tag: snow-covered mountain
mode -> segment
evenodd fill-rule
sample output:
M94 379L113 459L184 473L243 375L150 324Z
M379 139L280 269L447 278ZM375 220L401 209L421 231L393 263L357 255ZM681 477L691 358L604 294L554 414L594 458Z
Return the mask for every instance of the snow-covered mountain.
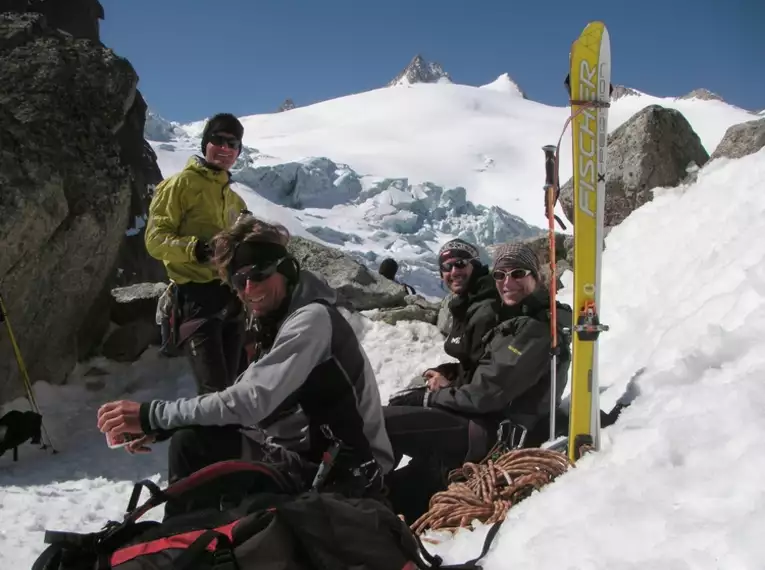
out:
M478 87L446 83L413 83L408 89L382 88L277 113L243 117L246 148L234 170L238 188L254 211L278 218L299 235L309 236L343 248L374 269L384 257L392 256L402 262L402 276L431 296L442 294L434 270L438 247L450 237L461 236L485 246L516 237L533 236L546 226L543 202L544 171L542 145L557 142L569 110L529 101L509 75L503 74L491 83ZM729 126L751 119L751 114L719 100L658 98L630 88L611 107L609 127L612 131L643 107L655 103L680 110L692 125L711 154ZM166 127L182 130L172 141L151 141L165 176L180 169L191 154L197 152L204 119L185 125ZM570 133L562 140L561 157L570 156ZM561 163L561 180L571 175L570 160Z
M714 100L724 102L724 99L719 95L705 88L699 88L694 90L684 95L677 98L682 100L687 99L694 99L712 101Z
M388 86L409 85L421 83L451 83L452 81L450 76L439 63L426 61L419 53L410 62L395 78L388 83Z
M521 97L521 98L528 99L525 93L514 80L510 77L508 73L503 73L492 82L481 86L482 89L486 89Z

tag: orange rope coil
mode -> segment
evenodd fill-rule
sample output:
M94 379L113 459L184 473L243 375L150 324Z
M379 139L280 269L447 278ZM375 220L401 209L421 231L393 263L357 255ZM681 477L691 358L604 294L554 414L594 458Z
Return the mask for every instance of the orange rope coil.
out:
M436 493L430 500L429 510L410 526L414 533L420 534L427 530L445 530L454 531L461 527L468 527L476 518L487 525L504 520L509 509L532 493L546 485L568 470L573 464L564 453L536 448L506 451L494 460L489 458L479 463L466 463L459 469L452 471L449 475L450 483L447 490Z

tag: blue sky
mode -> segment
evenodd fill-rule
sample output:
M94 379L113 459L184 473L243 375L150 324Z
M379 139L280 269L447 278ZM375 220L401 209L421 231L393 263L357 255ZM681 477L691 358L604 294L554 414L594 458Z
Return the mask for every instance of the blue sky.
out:
M765 109L765 32L765 3L761 0L568 0L276 0L101 0L106 14L101 26L101 41L132 62L140 77L139 87L150 106L168 119L185 122L204 118L222 110L244 115L274 111L287 96L300 106L385 85L418 53L443 65L455 82L476 85L490 82L503 72L508 72L533 100L556 105L567 104L562 82L565 76L570 45L589 20L603 19L612 35L613 81L661 96L681 95L701 86L720 94L728 102L752 110Z

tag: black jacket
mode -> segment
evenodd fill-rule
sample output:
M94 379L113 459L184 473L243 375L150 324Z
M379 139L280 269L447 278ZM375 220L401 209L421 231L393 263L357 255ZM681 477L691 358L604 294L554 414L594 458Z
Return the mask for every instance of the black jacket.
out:
M532 429L538 420L549 413L550 389L551 337L549 319L549 294L544 290L538 290L518 305L511 307L503 306L500 311L500 322L485 339L485 350L468 382L460 386L451 386L429 394L425 402L426 406L443 408L468 416L502 419L507 418ZM570 360L570 340L561 329L571 327L572 312L570 307L557 302L558 335L560 351L557 368L556 400L559 401L566 384Z
M451 329L444 343L444 351L450 356L458 360L458 363L446 363L434 368L455 385L459 385L469 380L484 351L482 339L498 322L498 313L501 303L494 280L489 273L487 266L483 265L474 269L467 292L454 297L448 306L452 317Z

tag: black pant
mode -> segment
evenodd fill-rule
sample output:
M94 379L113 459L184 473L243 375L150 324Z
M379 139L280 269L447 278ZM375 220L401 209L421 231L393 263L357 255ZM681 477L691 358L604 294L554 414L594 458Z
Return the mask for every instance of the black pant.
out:
M412 458L405 467L393 471L388 477L389 499L395 512L404 516L408 524L412 524L418 517L427 511L430 497L437 492L446 489L448 472L461 466L468 454L472 454L470 431L476 427L466 418L438 409L407 406L385 406L384 411L387 431L392 444L396 466L404 454Z
M218 281L207 283L187 283L179 286L182 311L181 336L184 352L189 360L196 382L198 394L220 391L233 384L242 369L244 334L244 319L241 303L232 291ZM221 314L224 309L228 312Z
M198 394L221 391L233 384L239 373L243 356L242 333L242 325L237 322L223 322L217 319L211 319L201 324L184 344L184 351L190 363L197 386Z
M192 426L179 429L173 433L170 441L168 463L168 478L170 483L186 477L203 468L221 461L240 459L262 462L273 465L283 474L289 478L296 488L308 488L316 471L316 466L306 461L297 453L278 446L266 447L244 435L238 426ZM258 481L253 482L251 474L246 473L222 478L214 484L206 484L203 490L197 493L186 493L181 499L168 502L165 507L165 518L178 514L205 508L219 508L222 499L238 492L245 494L264 490L257 488Z

